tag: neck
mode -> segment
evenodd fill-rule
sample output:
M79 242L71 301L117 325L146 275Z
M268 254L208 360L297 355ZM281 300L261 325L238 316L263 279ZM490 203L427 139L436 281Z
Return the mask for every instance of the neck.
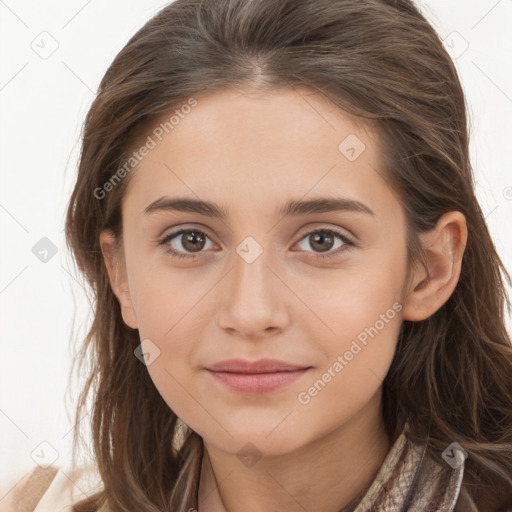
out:
M199 485L199 512L231 512L242 510L249 512L263 512L285 510L292 512L302 512L306 510L321 510L327 512L338 512L345 508L351 509L354 501L360 499L370 486L390 448L390 441L385 431L381 410L381 389L360 412L338 428L289 453L264 457L250 467L245 467L235 454L227 453L205 443Z

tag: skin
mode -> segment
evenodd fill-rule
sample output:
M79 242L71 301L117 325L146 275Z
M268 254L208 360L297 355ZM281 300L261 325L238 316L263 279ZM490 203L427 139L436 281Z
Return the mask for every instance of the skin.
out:
M402 320L421 321L434 313L449 298L458 280L467 231L464 217L459 211L443 214L435 230L420 236L428 258L429 282L424 267L417 267L407 281L406 217L398 198L380 174L378 136L317 93L304 89L282 89L271 92L227 90L197 97L198 105L143 159L136 170L122 204L123 244L116 253L112 233L104 231L100 240L112 287L120 302L124 321L161 350L147 370L165 401L180 418L203 438L205 449L199 487L199 512L303 510L338 511L368 489L392 444L384 430L381 407L382 383L392 361ZM215 380L203 367L235 357L253 360L268 357L312 367L300 378L277 391L250 396L232 391ZM297 399L325 374L364 329L374 325L395 303L401 308L378 332L307 404ZM344 197L364 203L373 213L338 211L282 217L274 211L289 199L306 200L320 197ZM191 197L221 204L230 214L225 220L188 212L162 211L145 216L144 209L161 196ZM165 235L181 227L203 232L207 237L196 260L176 259L155 242ZM356 243L351 248L335 236L325 252L338 255L324 262L311 234L316 229L337 229ZM365 150L351 162L337 147L351 133L365 143ZM235 249L250 235L264 251L250 264ZM249 442L258 456L251 465L236 455ZM192 245L182 245L183 234L166 243L182 253L194 254Z

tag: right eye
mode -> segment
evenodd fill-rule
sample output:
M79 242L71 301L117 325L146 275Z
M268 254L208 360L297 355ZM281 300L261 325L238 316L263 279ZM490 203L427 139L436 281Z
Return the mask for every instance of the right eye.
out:
M187 228L183 228L167 234L159 240L158 244L164 247L165 251L178 259L188 258L195 260L200 257L206 241L210 239L204 232L197 229ZM168 242L175 242L174 239L178 242L173 244ZM193 251L190 253L186 251Z

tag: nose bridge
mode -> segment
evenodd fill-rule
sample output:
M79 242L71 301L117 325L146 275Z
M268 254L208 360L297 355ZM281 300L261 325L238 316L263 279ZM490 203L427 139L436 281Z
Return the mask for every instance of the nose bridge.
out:
M231 262L232 271L229 273L228 288L223 290L224 295L220 300L221 305L219 315L221 327L233 329L241 333L254 335L271 327L276 328L283 328L286 317L283 290L278 279L270 269L273 267L272 248L266 247L252 236L247 236L235 248Z
M259 242L254 236L247 236L238 245L235 250L232 261L234 268L233 277L234 295L243 300L264 300L268 305L271 301L271 291L276 291L272 282L276 278L269 269L271 262L272 250L268 245L269 236L265 241Z

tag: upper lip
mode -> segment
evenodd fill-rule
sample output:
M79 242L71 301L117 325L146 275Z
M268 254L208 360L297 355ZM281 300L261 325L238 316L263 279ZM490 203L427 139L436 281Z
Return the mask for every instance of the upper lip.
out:
M254 361L250 361L241 359L232 359L223 361L210 365L205 369L218 372L243 373L251 374L280 372L297 370L309 368L308 366L294 364L279 360L273 359L262 359Z

